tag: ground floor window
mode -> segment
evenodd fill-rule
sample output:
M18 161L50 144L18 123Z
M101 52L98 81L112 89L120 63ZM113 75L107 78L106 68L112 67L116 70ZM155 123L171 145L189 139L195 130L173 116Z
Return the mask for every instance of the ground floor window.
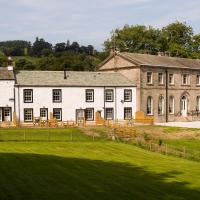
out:
M85 120L88 121L93 121L94 119L94 108L86 108L85 111Z
M158 103L158 114L160 115L164 114L164 97L163 96L159 96Z
M174 114L174 98L175 97L171 96L169 98L169 114Z
M60 108L54 108L53 111L53 117L57 119L58 121L62 121L62 109Z
M200 96L197 96L196 109L198 111L200 111Z
M153 113L153 99L150 95L147 99L147 115L152 115Z
M127 107L125 108L124 109L124 119L127 120L132 118L132 108L131 107Z
M33 109L31 108L25 108L24 111L24 121L27 122L32 122L33 120Z
M106 108L105 111L105 115L106 119L112 120L114 117L114 109L112 108Z

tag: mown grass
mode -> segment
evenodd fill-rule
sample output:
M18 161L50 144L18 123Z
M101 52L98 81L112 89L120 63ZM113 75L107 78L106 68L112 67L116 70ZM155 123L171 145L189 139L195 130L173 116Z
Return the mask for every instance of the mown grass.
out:
M0 199L5 200L19 200L17 199L41 200L45 199L52 200L64 200L68 199L79 200L107 200L114 199L119 200L144 199L148 200L163 199L199 199L200 195L200 163L169 156L165 156L160 154L149 152L131 145L117 142L107 141L92 141L89 136L83 136L86 140L62 142L4 142L0 143Z
M0 129L0 139L1 143L3 141L64 141L79 140L83 141L84 140L88 141L91 137L84 134L82 130L78 128L66 128L68 129L57 128L53 129L49 128L42 129L20 128L16 129L12 128L14 129Z
M200 154L200 140L194 139L177 139L175 140L166 140L165 143L171 145L178 147L184 147L187 149L185 150L190 150L199 151Z

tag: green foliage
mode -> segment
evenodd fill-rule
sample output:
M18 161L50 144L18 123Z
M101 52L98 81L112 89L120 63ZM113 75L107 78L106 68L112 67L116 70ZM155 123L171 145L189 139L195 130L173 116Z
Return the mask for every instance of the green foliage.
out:
M115 29L115 38L113 33L111 38L104 42L105 51L110 51L113 47L115 39L116 46L116 50L117 49L123 52L124 51L142 53L156 54L159 52L169 52L171 56L183 57L190 58L200 58L200 34L194 35L192 27L185 24L177 21L173 23L166 26L161 29L157 29L152 27L148 27L139 25L133 26L126 25L121 29Z

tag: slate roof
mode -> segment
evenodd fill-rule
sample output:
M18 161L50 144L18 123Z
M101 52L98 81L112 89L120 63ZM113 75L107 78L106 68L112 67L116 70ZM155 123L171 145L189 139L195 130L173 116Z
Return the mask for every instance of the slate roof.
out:
M200 59L193 59L174 57L163 56L144 54L135 53L119 52L121 53L117 53L117 55L131 62L135 65L140 66L155 66L172 68L176 68L195 69L200 69ZM102 66L109 60L114 56L110 56L109 58L104 61L99 65L101 71L101 66Z
M108 72L110 73L102 72L84 72L66 71L66 73L67 79L64 79L64 71L19 71L17 72L16 73L16 85L25 86L84 86L88 87L93 86L91 87L98 86L119 86L117 87L124 86L134 86L134 83L126 78L126 77L118 73L114 72Z
M9 71L8 72L7 67L0 67L0 80L14 80L15 79L13 71Z

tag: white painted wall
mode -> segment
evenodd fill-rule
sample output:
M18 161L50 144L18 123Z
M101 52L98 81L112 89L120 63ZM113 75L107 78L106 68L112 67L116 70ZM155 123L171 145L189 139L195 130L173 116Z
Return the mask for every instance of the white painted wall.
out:
M14 110L14 87L15 81L13 80L0 80L0 107L11 107L11 111L13 114Z
M34 117L40 117L40 108L48 108L48 113L53 112L53 108L62 108L62 121L71 120L76 120L76 109L94 108L94 112L102 110L102 117L104 117L104 91L104 87L45 87L15 87L16 99L16 107L17 117L21 120L19 121L24 121L24 108L33 108ZM123 120L124 118L124 107L132 107L132 112L134 117L136 107L136 87L117 87L116 89L113 87L106 87L105 89L114 89L114 102L106 102L105 107L110 107L114 108L114 115L116 119ZM53 103L52 98L52 89L62 89L62 103ZM33 89L33 103L24 103L23 92L24 89ZM94 102L89 103L85 101L85 89L94 89ZM132 89L132 102L121 102L124 98L124 89Z

